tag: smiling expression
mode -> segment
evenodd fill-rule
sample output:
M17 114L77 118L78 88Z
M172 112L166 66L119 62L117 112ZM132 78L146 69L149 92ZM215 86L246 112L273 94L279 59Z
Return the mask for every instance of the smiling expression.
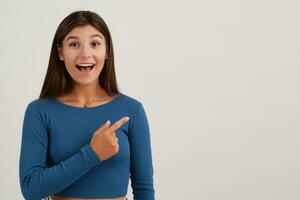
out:
M97 30L97 29L90 25L84 25L86 26L76 27L69 32L65 37L62 43L61 47L58 47L58 52L60 60L63 61L68 72L74 81L79 84L89 84L93 82L97 81L104 64L106 57L107 59L105 39L102 33Z

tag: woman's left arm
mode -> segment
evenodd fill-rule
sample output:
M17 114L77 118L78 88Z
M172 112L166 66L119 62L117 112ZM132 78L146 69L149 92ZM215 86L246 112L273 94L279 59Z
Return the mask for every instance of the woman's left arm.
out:
M155 200L153 181L153 167L152 162L151 143L149 126L146 114L142 104L140 103L131 125L129 131L130 154L131 162L130 173L131 185L133 190L134 200Z

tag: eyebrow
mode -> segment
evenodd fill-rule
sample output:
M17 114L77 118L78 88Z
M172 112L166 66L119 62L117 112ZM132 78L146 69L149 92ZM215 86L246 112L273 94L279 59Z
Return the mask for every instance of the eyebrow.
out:
M90 36L90 38L95 37L100 37L102 39L104 38L100 35L98 34L94 34ZM66 41L68 41L70 39L77 39L80 37L74 36L69 36Z

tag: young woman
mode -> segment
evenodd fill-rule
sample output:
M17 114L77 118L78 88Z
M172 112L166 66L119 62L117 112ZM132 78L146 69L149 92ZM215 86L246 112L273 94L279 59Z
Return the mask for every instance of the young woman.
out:
M114 57L112 40L108 27L101 17L95 13L88 11L77 11L66 17L60 24L57 30L53 41L48 68L42 89L39 98L28 103L24 116L19 167L19 173L21 190L24 197L29 200L39 200L47 197L56 200L125 200L130 177L134 199L145 200L155 200L154 194L152 157L149 126L144 108L141 102L120 92L117 87L114 65Z

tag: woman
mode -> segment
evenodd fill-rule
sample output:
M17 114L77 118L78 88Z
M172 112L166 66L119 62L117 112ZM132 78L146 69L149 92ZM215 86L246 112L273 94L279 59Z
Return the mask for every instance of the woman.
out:
M36 200L50 197L55 200L125 200L130 177L133 191L134 199L145 200L154 199L153 172L151 147L149 127L145 111L141 102L120 92L117 87L114 65L114 58L112 40L108 27L100 16L90 11L77 11L66 17L60 24L57 30L53 41L48 68L40 96L28 104L25 112L23 124L19 169L21 191L25 199Z

